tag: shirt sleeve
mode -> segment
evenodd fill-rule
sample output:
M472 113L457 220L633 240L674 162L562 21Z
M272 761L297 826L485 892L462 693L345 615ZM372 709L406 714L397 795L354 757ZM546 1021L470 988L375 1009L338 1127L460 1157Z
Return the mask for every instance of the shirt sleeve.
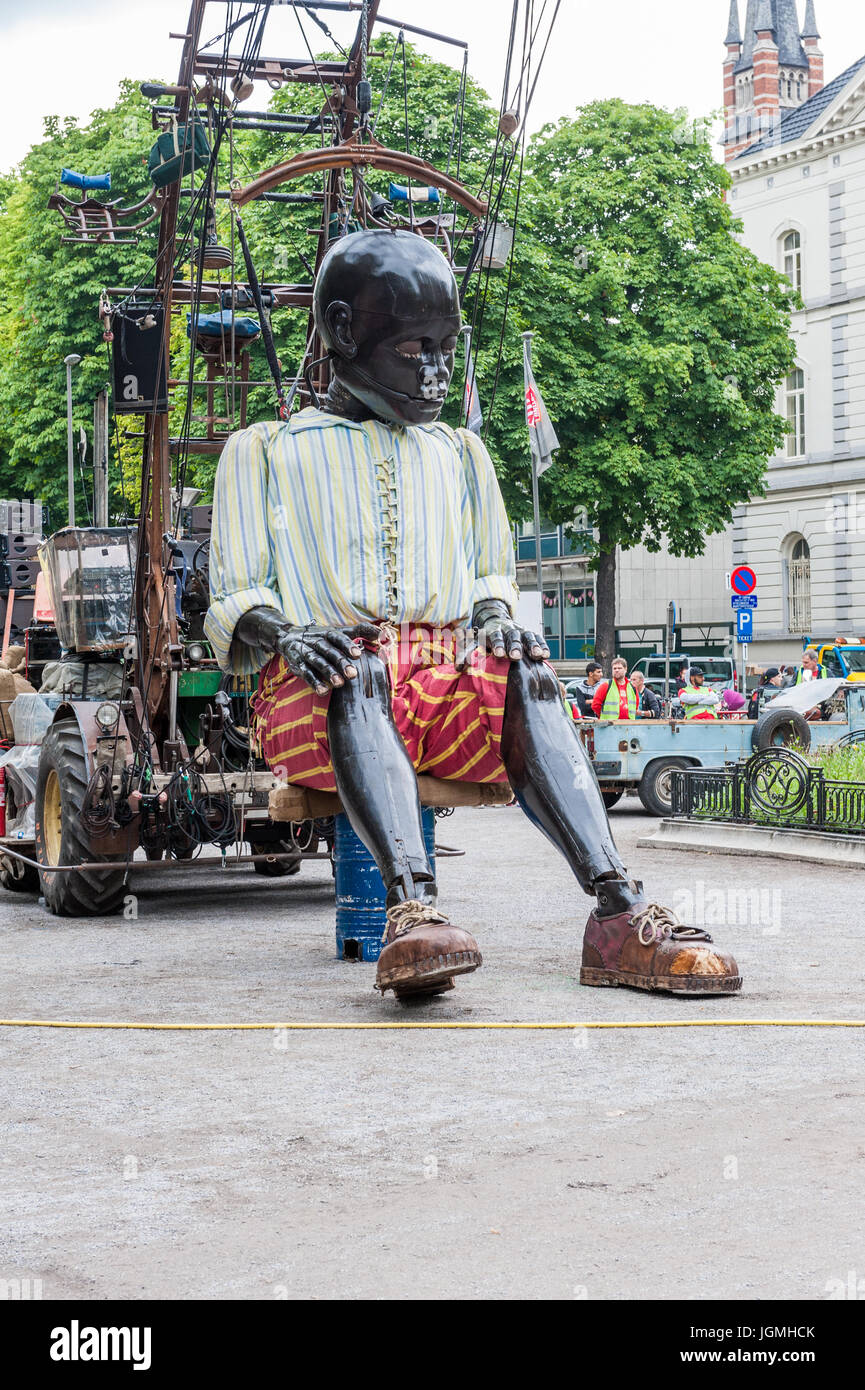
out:
M231 436L221 454L215 481L212 532L209 563L211 604L205 620L205 634L212 645L220 668L238 675L252 674L260 670L273 653L233 639L236 625L244 614L254 607L281 608L272 555L267 505L268 475L267 445L276 423L257 424Z
M492 461L482 441L471 431L460 429L455 432L462 456L466 487L466 505L463 512L463 535L467 561L473 578L472 593L472 608L481 600L492 598L503 600L513 614L519 594L517 586L513 535Z
M609 689L609 682L600 682L592 700L592 709L595 717L600 718L603 704Z

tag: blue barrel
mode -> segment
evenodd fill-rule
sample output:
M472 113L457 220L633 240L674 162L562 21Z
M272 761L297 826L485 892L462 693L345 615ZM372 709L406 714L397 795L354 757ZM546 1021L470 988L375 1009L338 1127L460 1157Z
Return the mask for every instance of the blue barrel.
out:
M336 898L336 954L339 959L377 961L383 947L383 937L386 925L385 890L382 878L373 858L352 829L346 814L342 813L335 817L334 853ZM432 860L434 852L435 824L434 807L422 808L424 838L427 852Z

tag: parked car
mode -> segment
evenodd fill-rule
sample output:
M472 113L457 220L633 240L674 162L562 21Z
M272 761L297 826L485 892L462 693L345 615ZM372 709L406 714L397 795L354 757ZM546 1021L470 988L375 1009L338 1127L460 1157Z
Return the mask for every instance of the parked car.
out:
M679 653L670 656L670 692L666 690L665 681L666 657L657 653L635 662L634 669L642 671L647 686L663 698L676 693L676 679L682 666L700 666L704 672L706 686L718 690L726 688L738 689L739 679L734 658L715 656L705 657Z

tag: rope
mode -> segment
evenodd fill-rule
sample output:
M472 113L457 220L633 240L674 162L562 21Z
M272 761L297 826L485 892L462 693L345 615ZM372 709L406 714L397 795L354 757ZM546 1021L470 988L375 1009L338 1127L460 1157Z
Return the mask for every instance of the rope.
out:
M362 0L361 25L360 66L360 81L366 81L367 77L368 26L368 0Z
M557 1031L694 1028L740 1028L758 1027L799 1028L865 1028L865 1020L727 1019L638 1021L540 1022L471 1022L449 1021L407 1022L392 1021L366 1022L299 1021L243 1023L187 1023L10 1019L0 1019L0 1027L8 1027L144 1031L268 1031L280 1029L291 1031L388 1031L394 1030Z

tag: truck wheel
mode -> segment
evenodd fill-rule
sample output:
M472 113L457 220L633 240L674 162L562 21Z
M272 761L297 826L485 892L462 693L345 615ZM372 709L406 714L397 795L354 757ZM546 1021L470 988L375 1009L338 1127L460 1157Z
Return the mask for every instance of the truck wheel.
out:
M811 744L811 729L803 715L796 711L780 709L774 710L770 709L759 718L752 732L752 746L755 751L765 751L774 747L794 745L803 751L808 751Z
M608 810L617 804L624 794L622 790L607 790L602 788L601 793L605 806Z
M10 892L25 893L38 893L40 889L38 870L31 865L24 864L20 861L5 857L0 854L0 886Z
M670 758L651 763L646 769L639 784L638 795L646 811L650 814L660 817L668 817L672 812L672 791L671 772L691 766L685 759Z
M48 731L42 744L38 766L35 797L35 839L41 889L47 906L52 913L62 916L100 916L114 913L121 908L126 890L126 870L124 857L100 854L90 843L80 817L88 783L85 750L78 724L74 719L57 721ZM124 865L115 872L85 871L70 873L52 873L50 867L97 861Z

